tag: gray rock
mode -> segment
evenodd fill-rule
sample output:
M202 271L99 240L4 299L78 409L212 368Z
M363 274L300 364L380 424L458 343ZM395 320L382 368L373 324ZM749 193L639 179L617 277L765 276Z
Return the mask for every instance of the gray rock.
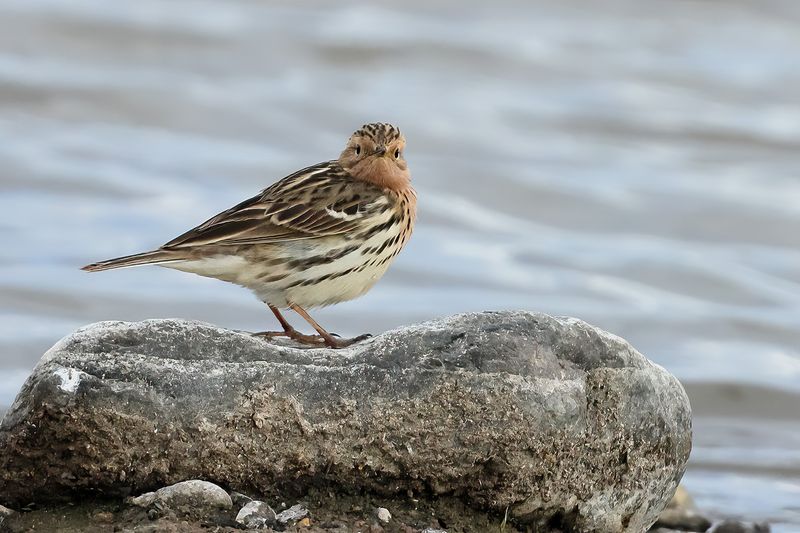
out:
M276 521L283 526L290 526L301 520L309 514L309 511L301 505L297 504L277 514Z
M711 520L694 510L683 508L668 508L663 511L656 522L655 527L674 529L683 531L698 532L704 533L710 528L712 524Z
M274 526L277 521L276 513L267 503L255 500L249 502L240 510L235 519L237 523L248 529L261 529Z
M2 525L6 518L10 517L15 514L15 511L4 506L0 505L0 525Z
M421 496L456 495L475 508L505 513L521 523L581 531L642 531L654 522L671 497L683 473L691 445L691 412L685 392L674 376L649 361L621 339L575 319L520 312L486 312L461 315L391 331L344 350L302 349L195 322L155 320L138 323L106 322L84 327L55 345L36 367L0 426L0 499L7 503L62 498L89 489L111 494L145 490L184 479L203 478L263 495L301 497L310 486L326 485L331 490L362 490L388 496L412 492Z
M203 514L207 512L228 509L232 507L231 497L220 487L210 482L199 480L189 480L161 488L154 492L146 493L134 498L129 499L130 504L142 507L148 507L157 503L160 507L175 510L187 514Z
M230 494L233 506L237 508L241 508L251 501L255 501L247 495L234 491L233 490Z

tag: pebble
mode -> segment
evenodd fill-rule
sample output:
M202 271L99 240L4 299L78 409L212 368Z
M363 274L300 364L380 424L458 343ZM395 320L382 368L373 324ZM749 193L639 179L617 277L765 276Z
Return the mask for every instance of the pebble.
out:
M303 519L308 515L309 511L301 505L297 504L279 513L276 517L277 522L285 526L291 526Z
M725 520L719 524L713 529L713 533L770 533L770 526L766 523L756 523L748 524L732 520Z
M766 523L757 523L749 524L733 520L724 520L711 529L712 522L706 517L697 511L694 501L688 492L683 486L679 485L671 500L656 522L650 530L650 533L708 532L713 533L770 533L770 526Z
M707 531L711 527L712 523L709 519L697 512L691 509L669 508L663 511L656 522L653 528L663 528L702 533Z
M696 507L692 497L684 487L683 485L679 485L667 506L667 509L689 509L694 510Z
M106 511L96 512L93 516L94 520L103 523L112 523L114 520L114 514L110 512Z
M378 507L376 511L376 515L379 520L384 523L389 523L392 517L388 509L382 507Z
M233 490L230 494L233 506L236 507L241 508L253 500L253 499L244 494L234 491Z
M248 529L262 529L276 525L277 521L277 516L273 509L266 503L262 501L252 500L245 504L240 510L235 519L237 523Z

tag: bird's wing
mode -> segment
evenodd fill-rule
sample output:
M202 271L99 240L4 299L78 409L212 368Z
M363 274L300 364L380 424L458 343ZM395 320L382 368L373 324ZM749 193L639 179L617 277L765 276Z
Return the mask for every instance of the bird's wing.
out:
M389 200L381 189L370 184L354 179L335 161L328 161L301 170L284 178L255 196L221 213L162 246L166 249L184 248L211 245L231 245L271 243L343 234L353 231L362 226L367 218L374 216L385 209Z

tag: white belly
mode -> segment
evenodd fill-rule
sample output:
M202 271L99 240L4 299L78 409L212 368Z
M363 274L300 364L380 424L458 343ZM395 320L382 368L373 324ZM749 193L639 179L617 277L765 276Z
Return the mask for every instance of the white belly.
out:
M391 261L387 261L384 265L368 267L361 271L357 271L337 278L322 281L312 286L300 286L285 290L285 297L288 302L304 307L316 307L329 305L356 298L369 290L385 273Z
M162 266L235 283L252 290L262 301L284 309L292 304L310 308L324 306L356 298L370 289L384 274L404 243L400 242L388 247L378 256L363 251L378 246L391 237L384 234L357 244L342 239L285 243L279 247L271 249L271 259L285 258L281 265L266 265L250 257L227 255L219 255L179 262L167 263ZM332 251L353 248L350 252L332 262L322 263L312 261ZM302 262L311 260L311 266L300 269L291 265L291 261Z
M283 252L288 257L298 260L317 258L333 250L353 247L352 251L332 262L313 265L289 275L284 279L271 284L262 284L252 288L262 299L279 307L295 304L304 307L321 307L353 299L367 292L384 274L404 243L399 242L394 246L387 247L379 257L372 253L363 252L379 245L391 237L383 233L360 243L356 243L340 240L333 248L330 241L309 241L287 244Z

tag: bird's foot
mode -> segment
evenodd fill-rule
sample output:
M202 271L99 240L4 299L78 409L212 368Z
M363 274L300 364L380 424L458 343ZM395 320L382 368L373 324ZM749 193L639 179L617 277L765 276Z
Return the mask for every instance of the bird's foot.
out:
M324 339L325 345L331 348L335 349L347 347L372 337L372 334L365 334L349 339L343 339L336 335L336 339L332 336L336 334L331 334L330 338Z
M310 335L304 334L292 328L284 331L269 331L253 333L252 335L257 337L268 338L286 337L299 343L314 346L325 346L335 349L347 347L371 337L371 334L365 334L349 339L342 339L336 334L330 334L326 337L321 335Z
M280 331L265 331L261 332L254 332L249 334L254 337L273 338L277 337L288 336L286 332Z
M319 346L325 344L325 339L319 335L308 335L301 333L294 329L283 331L269 331L253 333L252 335L258 337L267 338L286 337L290 339L303 344Z

